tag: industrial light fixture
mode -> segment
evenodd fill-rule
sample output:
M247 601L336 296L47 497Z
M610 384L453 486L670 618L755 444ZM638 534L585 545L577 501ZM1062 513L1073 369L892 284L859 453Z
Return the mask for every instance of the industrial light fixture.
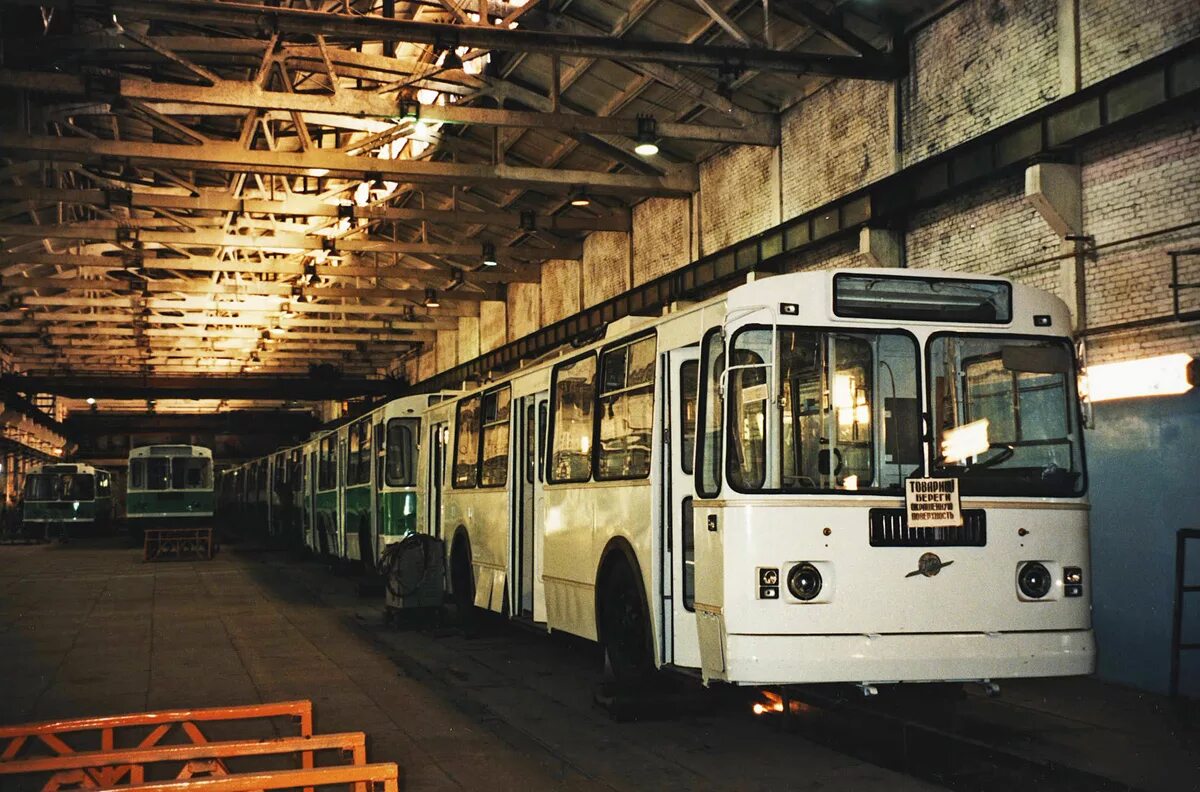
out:
M1183 394L1191 390L1196 383L1197 374L1192 356L1184 352L1170 355L1088 366L1080 380L1080 388L1092 403L1120 399Z
M436 290L432 288L426 288L425 293L424 306L428 308L435 308L440 307L440 303L438 299Z
M482 244L482 264L486 267L494 267L498 265L496 250L494 243L490 241L484 241Z
M657 134L656 120L651 116L638 116L637 121L637 143L634 149L635 153L644 157L653 156L659 154L659 148L656 142Z
M89 397L86 399L86 403L90 406L94 406L96 403L96 399L93 397Z
M442 58L440 65L442 69L451 70L462 70L464 66L462 59L455 50L454 48L448 48L445 52L444 58Z
M591 201L585 189L581 187L576 190L571 196L569 200L570 205L576 207L585 207L590 205Z

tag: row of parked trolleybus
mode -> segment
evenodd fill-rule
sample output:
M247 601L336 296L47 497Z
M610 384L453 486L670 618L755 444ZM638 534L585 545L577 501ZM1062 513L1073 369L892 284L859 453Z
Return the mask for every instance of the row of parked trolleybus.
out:
M208 526L213 522L215 501L212 450L200 446L160 444L131 449L128 460L124 514L127 528L137 535L147 527ZM35 467L26 475L22 493L22 520L24 533L32 537L49 539L85 536L107 532L114 524L114 481L111 472L83 463L57 462Z
M601 642L616 676L631 681L664 667L736 684L977 680L1090 673L1094 665L1085 466L1070 315L1056 296L1005 280L916 271L851 270L786 274L753 281L704 302L674 306L660 317L623 319L609 324L602 339L569 348L465 391L402 397L224 475L218 487L228 515L319 553L374 569L388 546L415 532L442 540L446 591L461 608L476 608ZM951 526L909 525L905 493L909 478L933 492L948 482L962 500Z

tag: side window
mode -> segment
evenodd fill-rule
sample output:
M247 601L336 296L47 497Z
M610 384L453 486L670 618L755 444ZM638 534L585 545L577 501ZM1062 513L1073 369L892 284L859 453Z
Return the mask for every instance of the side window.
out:
M599 437L595 476L597 480L644 479L650 472L654 407L653 402L656 340L653 335L604 352L601 361L601 387L598 401L599 417Z
M457 406L455 457L453 469L452 483L455 488L474 488L478 483L479 435L479 415L480 397L476 395L461 400Z
M351 486L359 483L358 478L357 463L359 452L359 436L357 431L357 427L351 426L348 432L348 441L347 452L344 458L344 477L347 485Z
M581 482L591 478L591 449L593 433L593 410L595 391L596 356L590 355L556 367L553 376L553 402L550 465L548 476L550 483Z
M324 491L333 489L335 485L334 450L335 438L332 434L320 439L318 455L318 489Z
M706 334L703 345L699 389L699 409L696 463L696 489L699 497L712 498L720 494L721 486L721 472L723 405L720 389L720 385L725 363L724 342L720 328L713 328Z
M369 419L365 419L357 424L353 429L358 435L358 454L357 458L358 484L364 484L369 483L371 479L372 439L371 438L371 423Z
M385 481L390 486L412 486L414 482L414 472L412 463L416 422L403 419L392 419L387 423L386 443Z
M135 459L131 461L129 475L129 486L134 488L141 489L145 487L145 473L146 467L144 459Z
M680 424L680 435L681 439L680 458L683 472L690 475L694 473L694 464L698 394L699 361L684 361L680 368L680 411L677 419Z
M511 396L511 389L507 386L501 389L484 395L482 403L482 467L480 475L480 487L497 487L507 484L508 454L510 436L509 429L509 420Z

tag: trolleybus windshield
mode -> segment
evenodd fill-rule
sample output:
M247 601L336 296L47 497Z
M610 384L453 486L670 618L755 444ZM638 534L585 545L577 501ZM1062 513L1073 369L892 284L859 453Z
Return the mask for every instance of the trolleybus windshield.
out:
M921 466L917 380L917 346L913 336L898 332L845 332L779 327L773 339L770 327L752 327L740 330L733 336L727 384L727 479L733 488L742 492L901 492L905 478Z
M26 478L25 491L25 500L30 501L90 501L95 499L95 482L92 474L32 474Z
M936 431L932 450L931 475L960 477L962 494L992 495L1076 496L1084 493L1086 482L1075 385L1075 366L1069 341L1055 339L942 333L934 336L928 344L929 399Z

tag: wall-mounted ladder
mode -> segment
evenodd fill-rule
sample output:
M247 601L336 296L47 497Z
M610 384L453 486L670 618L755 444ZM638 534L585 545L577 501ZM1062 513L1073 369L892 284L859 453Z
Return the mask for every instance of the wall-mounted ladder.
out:
M1178 697L1181 666L1182 652L1189 650L1200 650L1200 642L1183 642L1184 607L1186 595L1200 593L1200 583L1188 584L1186 580L1187 568L1187 548L1189 540L1200 540L1200 528L1180 529L1177 533L1174 614L1171 650L1170 682L1169 691L1171 698Z

